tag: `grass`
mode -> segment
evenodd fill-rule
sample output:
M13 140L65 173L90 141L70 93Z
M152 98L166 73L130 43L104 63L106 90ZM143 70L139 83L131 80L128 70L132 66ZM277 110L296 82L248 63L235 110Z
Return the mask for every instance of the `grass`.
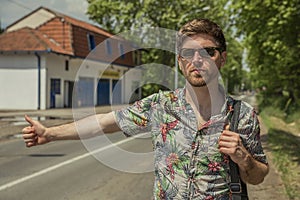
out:
M264 122L268 129L268 144L272 151L274 162L278 170L281 174L282 179L284 183L287 195L292 200L300 200L300 182L299 184L300 176L300 129L299 125L300 123L300 119L297 117L298 113L294 116L289 116L289 119L287 123L287 116L284 116L280 111L273 108L266 108L260 114Z

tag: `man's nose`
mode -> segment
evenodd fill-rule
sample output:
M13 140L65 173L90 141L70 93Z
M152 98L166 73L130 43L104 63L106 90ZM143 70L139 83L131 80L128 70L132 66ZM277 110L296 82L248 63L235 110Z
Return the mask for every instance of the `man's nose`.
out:
M202 65L203 59L201 55L200 55L198 51L197 50L194 54L194 55L192 59L192 64L196 67L200 67Z

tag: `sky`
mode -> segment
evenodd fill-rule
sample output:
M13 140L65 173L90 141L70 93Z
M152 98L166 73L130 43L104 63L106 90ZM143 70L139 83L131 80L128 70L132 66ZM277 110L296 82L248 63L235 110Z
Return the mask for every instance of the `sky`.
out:
M53 10L77 19L85 21L92 23L92 21L89 21L87 15L85 15L86 9L87 11L88 3L84 0L0 0L0 15L1 27L4 28L28 14L32 11L36 9L41 6L43 6Z

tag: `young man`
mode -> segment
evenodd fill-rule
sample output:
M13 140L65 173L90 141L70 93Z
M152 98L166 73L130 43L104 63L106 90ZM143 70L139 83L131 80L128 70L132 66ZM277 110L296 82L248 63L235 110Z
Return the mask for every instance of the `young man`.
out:
M259 138L259 124L256 114L251 106L242 101L239 118L238 133L233 132L228 130L229 117L232 112L233 99L227 96L218 81L219 71L226 61L226 42L222 31L218 25L206 19L197 19L189 22L182 27L177 37L179 67L186 79L186 87L173 91L159 92L141 100L126 108L106 114L98 114L97 117L101 130L97 127L89 126L78 134L74 123L48 128L26 116L26 120L32 125L23 129L23 135L25 143L29 147L46 143L56 140L79 139L83 136L87 138L102 133L110 133L121 130L127 135L133 135L145 132L151 132L153 141L155 158L155 172L154 199L230 199L229 185L230 181L229 156L238 166L241 178L245 183L256 184L261 183L268 172L268 165ZM76 122L82 124L89 123L89 117Z

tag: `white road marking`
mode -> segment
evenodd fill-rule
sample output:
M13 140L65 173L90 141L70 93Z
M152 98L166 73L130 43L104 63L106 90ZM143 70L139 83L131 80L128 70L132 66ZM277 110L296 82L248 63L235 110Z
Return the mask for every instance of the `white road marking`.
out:
M50 167L46 168L42 170L16 180L5 184L0 186L0 191L7 189L21 183L34 178L38 176L42 175L57 169L64 166L72 163L82 159L96 153L103 151L112 147L116 145L119 145L130 141L136 138L137 137L131 137L127 138L118 142L111 144L96 150L84 154L73 158L60 163Z

